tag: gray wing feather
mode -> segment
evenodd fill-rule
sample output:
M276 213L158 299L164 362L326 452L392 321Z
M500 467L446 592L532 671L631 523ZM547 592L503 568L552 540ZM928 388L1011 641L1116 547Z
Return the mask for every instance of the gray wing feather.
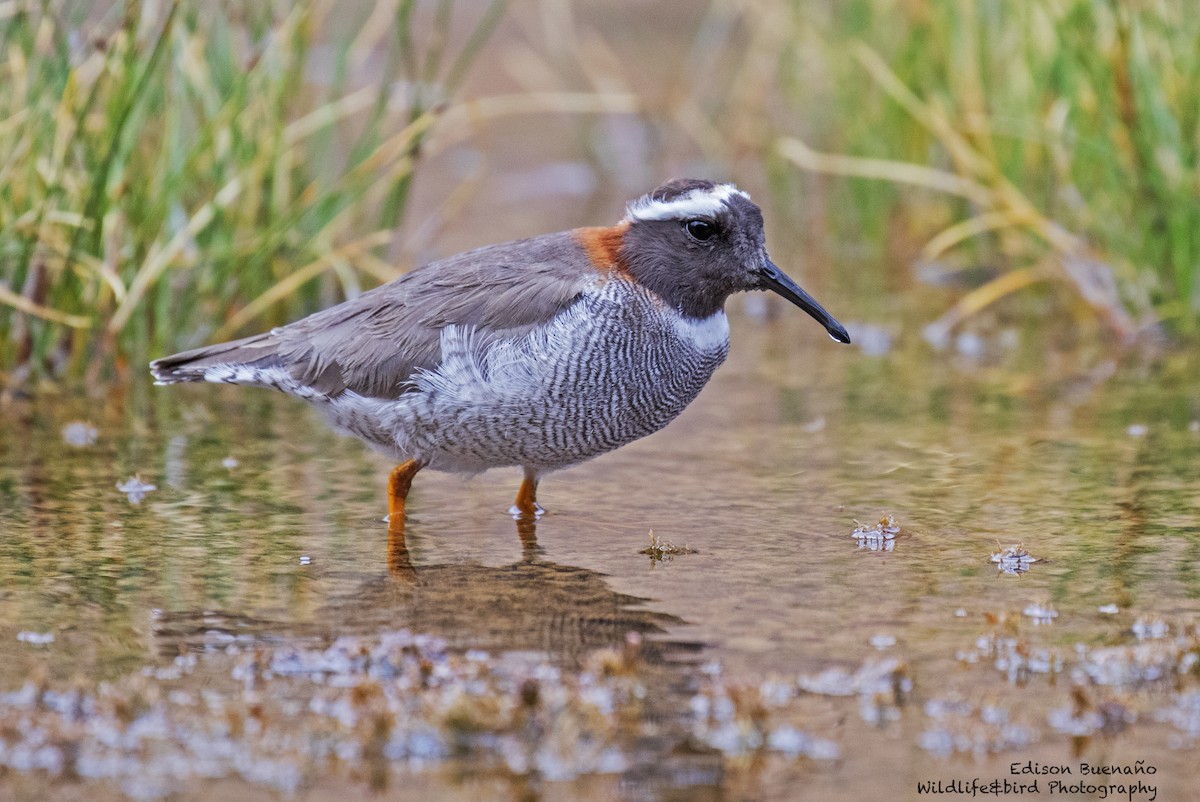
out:
M576 301L584 288L598 276L568 232L474 250L421 268L351 300L272 331L233 342L213 345L154 361L150 368L160 382L204 380L204 369L220 364L284 369L301 384L332 397L348 389L366 396L388 398L412 388L410 379L417 370L432 370L440 363L440 331L448 325L472 326L492 340L517 338L562 312Z

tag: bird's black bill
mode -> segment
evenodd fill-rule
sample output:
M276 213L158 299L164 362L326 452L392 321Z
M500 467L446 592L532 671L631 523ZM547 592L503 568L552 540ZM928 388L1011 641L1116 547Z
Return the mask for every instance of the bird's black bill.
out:
M850 343L850 337L844 326L834 318L814 299L776 266L768 260L762 274L764 288L775 292L798 306L823 325L831 337L841 343Z

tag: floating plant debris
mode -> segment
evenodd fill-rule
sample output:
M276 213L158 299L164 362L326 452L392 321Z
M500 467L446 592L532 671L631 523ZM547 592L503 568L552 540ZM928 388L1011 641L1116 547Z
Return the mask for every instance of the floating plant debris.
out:
M66 424L62 427L61 433L63 441L69 445L80 448L94 445L98 437L98 429L93 425L84 421L74 421Z
M1026 573L1032 564L1040 561L1040 559L1030 554L1020 542L1006 548L1001 548L998 552L991 554L991 562L997 564L999 573L1013 575L1020 575Z
M797 679L797 687L808 693L830 696L858 696L860 714L864 720L872 724L879 724L900 718L900 710L912 688L912 681L908 674L906 662L894 656L881 659L868 659L852 672L842 667L832 667L814 675L800 675Z
M1013 684L1024 684L1036 674L1067 674L1072 682L1070 703L1050 708L1045 719L1052 730L1074 738L1088 737L1098 734L1113 735L1143 720L1169 723L1178 730L1168 741L1172 748L1194 748L1200 740L1200 690L1196 686L1200 664L1200 623L1168 623L1154 616L1139 616L1132 630L1137 642L1113 645L1074 644L1063 649L1040 646L1020 634L1020 617L1010 613L989 616L995 630L978 638L973 649L958 651L958 659L971 665L989 659ZM943 755L964 751L970 740L943 727L926 732L919 741L929 751ZM1165 695L1168 704L1160 704Z
M881 632L871 636L868 641L871 646L879 650L884 650L895 645L898 640L892 635Z
M329 643L236 641L205 651L189 652L92 687L55 688L32 680L14 692L0 693L0 768L114 784L125 795L141 798L172 796L191 782L230 777L293 795L315 779L340 771L387 781L391 769L418 768L443 759L469 757L477 764L560 782L585 774L623 772L635 764L637 745L649 736L662 738L661 722L645 708L656 691L636 633L627 634L623 648L603 648L584 656L579 669L564 669L537 652L493 654L480 650L452 651L442 639L403 630L360 637L342 636ZM841 754L837 743L806 732L793 704L804 681L770 678L755 685L727 683L717 663L703 667L698 689L684 704L682 739L692 738L732 757L766 750L791 758L835 759ZM911 686L900 660L870 661L848 677L850 691L864 697L884 695L892 706Z
M1147 636L1132 644L1112 646L1089 646L1082 644L1076 645L1077 671L1096 685L1134 689L1159 683L1171 685L1177 680L1193 673L1200 664L1200 636L1194 626L1190 631L1171 636L1165 631L1161 635Z
M1086 686L1080 684L1073 688L1069 705L1052 709L1047 713L1047 721L1054 730L1075 737L1085 737L1101 733L1112 735L1120 732L1137 721L1137 714L1123 702L1115 699L1108 699L1098 702L1094 701Z
M140 503L145 498L146 494L157 489L156 485L143 482L140 476L136 475L125 481L116 485L116 489L120 492L126 494L130 503L135 505Z
M1004 674L1010 683L1023 683L1036 674L1057 674L1063 670L1064 660L1058 649L1036 645L1012 630L1016 627L1004 626L995 631L979 637L972 648L957 651L956 657L959 661L969 664L991 661L996 670Z
M941 757L948 757L954 754L965 754L980 759L992 754L1024 748L1038 741L1041 734L1031 724L1013 720L1009 709L992 701L976 704L960 700L935 698L925 703L924 712L931 721L931 726L918 737L918 743L923 749Z
M1194 623L1172 627L1157 618L1139 618L1133 630L1138 639L1135 643L1116 645L1094 645L1079 643L1065 650L1037 645L1019 633L1019 620L1013 614L993 616L994 631L979 637L972 649L960 650L955 656L964 663L978 663L988 659L1013 682L1023 681L1033 674L1061 673L1068 670L1076 682L1134 690L1161 683L1171 685L1180 678L1191 676L1200 665L1200 626ZM1030 605L1023 613L1036 621L1054 609L1041 605Z
M1052 623L1054 619L1058 617L1058 612L1051 604L1047 603L1035 602L1026 606L1023 611L1023 615L1029 617L1035 625L1039 625Z
M837 759L842 751L835 742L808 734L789 721L775 722L788 714L788 705L796 696L796 684L776 679L764 681L758 685L729 685L721 678L719 669L708 670L709 678L690 701L692 736L700 742L731 756L747 755L764 750L779 752L791 757L804 756L820 760Z
M1138 640L1157 639L1165 637L1170 631L1170 627L1163 619L1152 616L1139 616L1132 625L1131 630Z
M517 653L496 657L480 651L452 654L440 638L400 631L369 637L341 637L325 648L299 645L233 644L218 652L183 654L167 665L151 666L91 689L56 690L30 682L15 692L0 694L0 767L110 781L132 796L165 796L188 780L230 776L292 794L319 773L380 762L414 766L454 755L471 755L503 765L516 774L536 773L550 780L623 770L630 763L621 743L649 691L638 672L636 643L623 651L602 650L591 655L578 673L561 670L539 655ZM193 676L204 677L197 692Z
M650 556L652 566L659 562L668 562L676 556L698 553L687 545L677 546L669 541L657 537L652 529L649 532L650 545L638 553Z
M893 551L896 537L902 530L892 514L884 514L877 523L866 525L855 520L856 527L850 535L858 541L859 547L874 551Z
M1170 741L1170 745L1174 748L1193 748L1200 739L1200 690L1193 690L1182 693L1174 694L1170 705L1156 710L1153 717L1156 721L1168 723L1180 731L1180 735Z

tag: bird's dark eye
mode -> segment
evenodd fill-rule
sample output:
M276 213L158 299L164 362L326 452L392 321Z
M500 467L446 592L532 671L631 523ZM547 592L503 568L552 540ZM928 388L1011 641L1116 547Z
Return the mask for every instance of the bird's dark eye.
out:
M706 221L697 219L689 220L685 223L685 228L688 234L697 241L703 242L709 240L716 232L715 226Z

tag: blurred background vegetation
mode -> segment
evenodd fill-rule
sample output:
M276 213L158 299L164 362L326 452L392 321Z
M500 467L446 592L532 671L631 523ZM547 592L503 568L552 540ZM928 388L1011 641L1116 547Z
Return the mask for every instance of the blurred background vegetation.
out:
M415 264L471 246L611 219L621 203L669 176L687 173L735 180L752 191L771 217L769 238L799 255L780 258L830 298L842 317L879 317L907 304L924 340L936 348L981 315L1041 320L1119 348L1149 331L1193 337L1200 312L1200 21L1190 0L1048 0L945 2L910 0L752 0L642 3L631 0L383 0L379 2L72 2L0 1L0 382L11 386L64 377L96 383L139 374L152 356L273 326L394 277Z

